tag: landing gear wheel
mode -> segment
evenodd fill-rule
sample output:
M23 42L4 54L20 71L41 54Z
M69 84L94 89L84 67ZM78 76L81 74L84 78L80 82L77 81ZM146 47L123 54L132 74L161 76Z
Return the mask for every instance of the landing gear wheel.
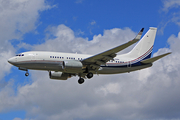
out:
M84 83L84 79L82 78L81 77L78 81L79 85L80 84Z
M88 80L89 79L93 77L93 73L89 72L87 75Z
M29 75L28 71L26 74L25 72L25 76L29 76Z

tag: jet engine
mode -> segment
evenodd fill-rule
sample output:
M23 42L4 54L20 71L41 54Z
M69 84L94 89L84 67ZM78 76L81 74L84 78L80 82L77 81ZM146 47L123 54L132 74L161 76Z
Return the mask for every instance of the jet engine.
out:
M63 64L62 68L67 72L75 72L82 71L83 65L80 61L72 60L66 60L68 61L63 61Z
M54 72L50 71L49 74L50 79L55 79L62 80L66 80L71 77L71 74L64 73L60 72Z

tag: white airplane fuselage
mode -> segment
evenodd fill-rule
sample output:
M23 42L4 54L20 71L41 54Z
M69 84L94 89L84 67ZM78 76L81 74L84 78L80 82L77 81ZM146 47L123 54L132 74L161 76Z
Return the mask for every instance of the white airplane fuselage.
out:
M36 51L32 51L30 52L25 52L18 55L9 59L8 61L15 66L19 67L21 69L43 70L48 71L56 71L72 73L77 73L82 72L82 69L77 71L77 69L75 70L69 70L69 71L63 68L64 67L63 64L64 61L68 62L69 61L80 61L93 55L80 54L66 53L54 52ZM139 59L136 63L131 62L137 58L127 58L125 53L125 55L119 55L112 60L111 60L105 64L107 65L103 65L97 70L99 71L92 71L92 73L103 74L115 74L120 73L129 72L145 68L150 67L153 65L151 64L146 64L144 65L138 62L143 58ZM148 55L144 56L147 57Z

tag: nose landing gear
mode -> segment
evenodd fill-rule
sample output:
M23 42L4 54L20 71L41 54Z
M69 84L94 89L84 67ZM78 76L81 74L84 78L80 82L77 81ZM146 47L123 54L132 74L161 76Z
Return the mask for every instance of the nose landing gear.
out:
M28 70L27 72L26 70L25 76L29 76Z
M29 76L29 74L28 69L20 67L19 66L19 70L26 71L25 76Z

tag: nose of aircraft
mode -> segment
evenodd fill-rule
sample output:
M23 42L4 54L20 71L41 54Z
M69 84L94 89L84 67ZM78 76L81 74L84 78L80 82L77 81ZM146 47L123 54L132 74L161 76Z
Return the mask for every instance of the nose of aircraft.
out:
M9 60L8 58L8 61L11 65L12 64L16 61L15 60L14 58L10 58Z

